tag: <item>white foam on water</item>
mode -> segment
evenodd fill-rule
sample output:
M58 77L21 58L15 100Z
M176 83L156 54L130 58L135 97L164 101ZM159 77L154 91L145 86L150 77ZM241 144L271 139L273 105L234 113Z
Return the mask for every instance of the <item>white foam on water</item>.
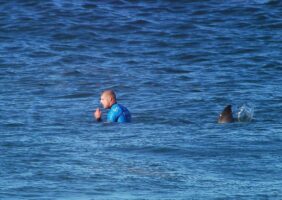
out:
M249 122L253 119L254 113L254 108L253 106L248 104L246 104L242 105L239 109L238 114L237 112L238 120L238 121L243 122Z

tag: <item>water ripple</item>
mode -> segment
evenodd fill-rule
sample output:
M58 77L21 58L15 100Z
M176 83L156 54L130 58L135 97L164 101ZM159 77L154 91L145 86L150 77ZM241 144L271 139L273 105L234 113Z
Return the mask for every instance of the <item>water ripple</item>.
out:
M0 72L0 118L1 138L0 143L1 199L65 199L69 197L75 199L188 199L271 198L281 199L280 165L281 161L281 120L280 116L282 92L281 87L281 1L259 0L218 2L214 1L146 1L126 0L95 2L87 0L69 1L62 0L42 1L27 0L23 1L3 1L0 10L0 37L1 41ZM132 123L126 125L103 123L96 123L92 116L99 103L102 90L110 88L117 92L118 102L128 107L132 114ZM255 108L254 120L249 123L236 123L220 125L215 122L219 114L227 104L232 104L235 110L243 104L252 104ZM105 119L107 110L102 109Z

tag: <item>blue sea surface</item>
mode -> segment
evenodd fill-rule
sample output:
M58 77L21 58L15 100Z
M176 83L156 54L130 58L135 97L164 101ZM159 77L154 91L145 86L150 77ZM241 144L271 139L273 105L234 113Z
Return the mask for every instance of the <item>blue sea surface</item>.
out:
M46 199L70 200L85 199L118 200L131 199L135 200L208 199L282 199L282 44L282 1L276 0L218 0L197 0L183 1L163 0L155 1L121 0L94 1L88 0L52 0L48 1L26 0L2 0L0 8L0 153L0 199L26 199L33 200ZM111 123L97 123L93 118L93 111L100 106L100 93L106 89L116 90L118 101L132 112L132 123L123 124ZM224 107L231 104L235 114L244 103L254 107L254 116L251 122L240 122L225 124L217 124L217 117ZM103 110L103 118L108 110Z

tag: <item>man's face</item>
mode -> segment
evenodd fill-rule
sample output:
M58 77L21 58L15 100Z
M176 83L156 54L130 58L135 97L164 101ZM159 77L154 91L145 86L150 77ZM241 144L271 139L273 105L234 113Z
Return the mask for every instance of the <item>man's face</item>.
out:
M100 102L103 106L106 110L107 109L111 107L111 97L109 95L103 94L101 96Z

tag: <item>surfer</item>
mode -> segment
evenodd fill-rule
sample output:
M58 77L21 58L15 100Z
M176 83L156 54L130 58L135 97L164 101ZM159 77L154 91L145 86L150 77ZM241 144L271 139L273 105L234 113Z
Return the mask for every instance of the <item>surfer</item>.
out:
M120 104L117 103L116 96L115 92L112 90L105 90L101 95L100 102L105 109L110 109L110 110L107 115L107 122L130 122L131 120L131 115L128 109ZM102 113L100 109L98 107L94 113L93 112L94 117L98 122L101 121L102 121Z

